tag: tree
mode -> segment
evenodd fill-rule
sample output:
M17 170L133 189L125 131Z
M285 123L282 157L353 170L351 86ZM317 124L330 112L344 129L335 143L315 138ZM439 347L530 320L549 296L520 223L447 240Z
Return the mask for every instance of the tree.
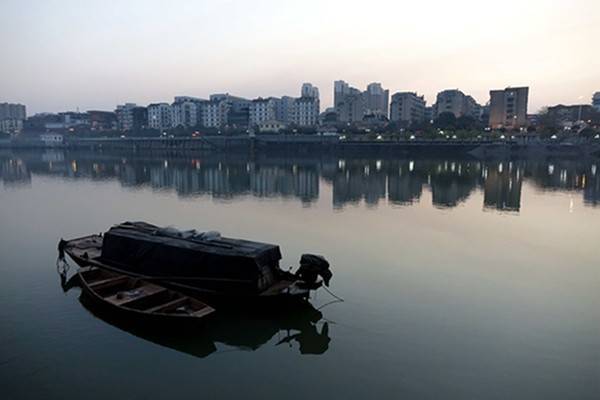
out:
M539 128L538 130L542 136L550 136L556 133L560 129L560 125L556 115L550 112L546 106L540 112L538 115L538 122Z
M437 128L444 129L455 129L457 120L454 114L450 112L444 112L439 115L435 121L435 125Z
M415 131L425 131L429 130L433 127L432 126L429 120L421 119L423 120L413 121L410 125L410 130Z
M587 127L582 130L579 133L580 136L586 138L591 138L595 136L596 135L596 131L594 129Z
M462 130L471 130L482 129L482 125L478 120L471 116L463 115L456 119L456 123L455 124L457 129Z

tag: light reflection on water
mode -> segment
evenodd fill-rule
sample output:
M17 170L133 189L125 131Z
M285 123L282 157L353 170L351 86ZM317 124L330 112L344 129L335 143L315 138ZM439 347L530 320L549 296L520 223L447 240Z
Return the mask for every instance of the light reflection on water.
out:
M410 205L420 200L424 190L432 191L432 205L443 208L456 207L467 199L476 190L483 190L483 207L492 209L519 212L523 182L529 182L537 189L547 191L566 191L581 194L586 205L598 206L600 198L600 177L595 160L582 161L578 160L504 160L384 159L324 157L282 158L271 159L262 157L252 158L245 156L194 156L165 158L136 155L116 156L89 153L46 152L42 153L0 154L2 165L0 176L5 186L30 183L32 174L60 177L67 179L117 180L125 187L142 188L147 187L157 190L172 190L182 197L209 195L217 199L231 199L242 196L295 198L308 205L319 198L321 185L330 185L333 191L332 200L333 207L340 209L350 204L364 203L371 208L383 201L396 205Z
M498 160L307 156L173 156L138 154L0 152L0 359L0 384L4 398L166 398L181 397L238 398L242 392L249 398L378 398L595 399L599 397L600 319L598 312L600 287L598 240L600 224L598 160ZM283 253L282 266L296 266L302 252L325 254L335 271L331 289L346 302L281 315L223 316L207 330L149 329L88 312L79 302L77 288L63 294L55 271L56 245L60 238L95 233L128 219L189 228L222 230L224 235L278 243ZM321 291L311 300L315 308L325 305L333 298Z

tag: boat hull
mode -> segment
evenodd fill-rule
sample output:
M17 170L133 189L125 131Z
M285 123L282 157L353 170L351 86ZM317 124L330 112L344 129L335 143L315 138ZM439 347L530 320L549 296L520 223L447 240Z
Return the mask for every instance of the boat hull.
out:
M221 308L259 307L286 308L301 306L309 300L310 289L299 287L294 281L277 281L271 289L261 293L252 293L231 291L218 291L203 287L203 278L186 278L179 280L173 277L168 278L156 276L150 276L139 274L123 269L100 260L102 238L98 235L93 235L64 242L60 248L81 268L92 266L104 269L136 278L155 282L168 288L202 300Z
M176 291L172 291L165 287L153 284L124 275L111 272L104 272L98 267L83 267L77 273L83 301L101 311L116 316L147 323L180 323L201 325L214 316L214 309L202 302ZM95 273L100 273L105 275L98 279L92 280L88 278ZM175 310L179 306L187 303L188 311ZM118 297L122 293L134 293L130 296ZM159 311L168 309L171 311ZM107 289L111 295L107 294ZM174 305L169 307L169 303Z

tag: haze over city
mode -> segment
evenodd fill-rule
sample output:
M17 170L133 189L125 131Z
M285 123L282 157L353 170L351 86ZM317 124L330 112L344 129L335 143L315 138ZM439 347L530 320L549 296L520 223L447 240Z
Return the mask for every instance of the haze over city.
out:
M229 399L594 400L600 399L600 250L600 0L169 0L0 0L0 399L86 400L199 398Z
M462 0L452 2L354 1L321 2L309 0L295 2L259 1L201 1L129 1L125 4L99 1L23 1L7 0L0 5L0 34L4 56L0 71L0 90L3 99L27 104L29 113L83 109L113 109L115 105L130 101L142 104L158 101L169 101L176 95L207 97L211 93L226 92L245 97L296 95L301 82L311 82L320 88L323 108L332 105L333 80L343 79L360 88L375 80L393 91L418 91L431 105L440 89L460 88L483 104L489 101L489 89L523 85L530 86L529 109L533 112L546 105L589 103L592 93L600 89L600 54L595 43L600 35L600 2L591 0L560 1L550 4L546 1L519 1L489 2Z

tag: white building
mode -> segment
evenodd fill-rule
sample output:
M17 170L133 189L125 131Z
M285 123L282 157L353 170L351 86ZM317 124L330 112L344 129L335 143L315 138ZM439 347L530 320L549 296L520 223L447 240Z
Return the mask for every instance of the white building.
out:
M220 100L211 100L202 103L201 112L201 123L203 127L210 128L220 128L224 123L226 119L227 107L226 101Z
M419 96L414 92L398 92L393 95L390 107L390 120L394 122L401 122L410 124L410 123L423 121L425 118L425 114L426 102L423 96Z
M171 127L183 127L187 128L192 127L196 127L201 122L201 100L199 99L184 97L175 97L175 101L171 106Z
M308 97L302 97L295 100L294 105L292 122L296 125L302 127L308 127L317 125L320 112L320 106L318 98Z
M171 106L167 103L154 103L147 106L148 112L148 125L150 129L164 130L168 129L172 127L172 114Z
M266 121L258 123L257 125L259 132L268 133L278 133L283 130L287 128L286 124L280 121L273 120L271 121Z
M277 99L273 98L268 98L266 99L260 98L252 101L250 105L249 114L249 122L250 126L254 126L266 122L276 120L276 105Z
M50 133L40 134L40 140L47 146L59 146L63 144L64 142L64 137L62 134Z
M299 98L293 98L286 95L280 99L275 99L275 119L286 124L293 124L302 127L316 126L318 123L320 108L319 89L310 83L304 83L301 88Z

